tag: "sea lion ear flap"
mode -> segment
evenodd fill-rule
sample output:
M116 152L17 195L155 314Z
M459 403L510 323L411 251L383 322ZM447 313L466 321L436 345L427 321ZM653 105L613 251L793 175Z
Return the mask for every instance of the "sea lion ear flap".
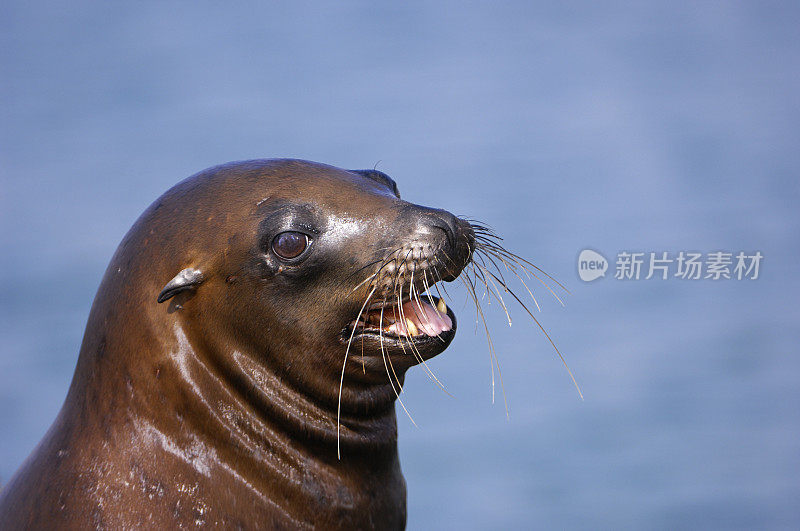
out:
M380 171L372 169L373 170L350 170L351 172L356 173L369 178L384 185L391 190L392 193L398 198L400 198L400 194L396 182L386 174Z
M192 268L186 268L181 271L167 283L159 294L157 300L158 303L163 303L180 292L188 289L192 289L199 285L204 280L204 276L200 270Z

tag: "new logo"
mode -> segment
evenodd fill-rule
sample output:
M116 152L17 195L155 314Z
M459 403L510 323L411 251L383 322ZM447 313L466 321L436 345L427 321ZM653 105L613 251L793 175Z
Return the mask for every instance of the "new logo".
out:
M597 252L589 249L585 249L580 252L578 259L578 274L581 279L586 282L590 282L604 276L608 268L608 262L604 256Z

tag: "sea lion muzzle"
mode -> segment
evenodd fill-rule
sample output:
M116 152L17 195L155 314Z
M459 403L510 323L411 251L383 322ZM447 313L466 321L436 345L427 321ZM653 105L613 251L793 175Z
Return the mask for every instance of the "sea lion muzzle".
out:
M401 210L396 222L397 232L403 235L394 248L389 244L372 267L371 273L362 282L361 291L368 302L358 317L351 322L342 337L350 343L355 340L367 345L367 350L373 354L396 353L398 349L409 357L399 364L405 368L409 360L423 361L444 350L455 335L455 315L446 305L442 297L433 294L438 282L454 280L470 260L474 243L474 234L469 224L444 211L407 204Z

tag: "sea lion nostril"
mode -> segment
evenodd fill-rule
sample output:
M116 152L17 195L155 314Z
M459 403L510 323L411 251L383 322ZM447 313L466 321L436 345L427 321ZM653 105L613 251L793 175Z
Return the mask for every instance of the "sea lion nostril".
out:
M441 211L440 218L443 222L445 226L445 229L448 235L448 238L452 244L457 241L458 235L459 234L457 218L452 214L445 211Z
M474 233L470 224L446 211L440 211L438 227L445 231L447 235L447 246L441 251L444 253L445 273L443 280L450 281L454 280L467 265L471 259L473 248L474 250Z
M420 236L425 235L431 236L436 234L440 231L444 232L448 245L452 248L456 244L459 232L458 223L458 218L445 210L423 207L416 205L410 205L414 217L416 221L415 233Z

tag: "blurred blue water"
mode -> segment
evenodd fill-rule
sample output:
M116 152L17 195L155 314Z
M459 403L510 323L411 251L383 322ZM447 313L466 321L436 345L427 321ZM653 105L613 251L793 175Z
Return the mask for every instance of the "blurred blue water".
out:
M381 6L365 3L220 4L210 3L13 3L0 6L0 244L0 426L0 478L7 479L50 425L67 390L94 291L119 240L142 210L172 183L222 161L275 156L299 157L351 168L377 166L397 179L404 198L486 220L517 250L566 283L572 292L565 309L542 293L542 321L567 357L587 396L582 403L544 336L517 310L510 330L495 310L493 326L510 412L508 422L500 396L493 407L486 341L470 329L471 309L455 303L462 327L453 345L431 365L455 398L446 397L420 370L409 377L404 400L420 429L401 417L400 449L409 492L409 528L562 528L796 528L800 527L800 383L798 291L800 131L800 11L793 3L638 3L480 4L408 2ZM765 257L758 281L617 281L610 277L587 285L576 277L575 258L587 246L612 257L620 250L667 251L761 250Z

